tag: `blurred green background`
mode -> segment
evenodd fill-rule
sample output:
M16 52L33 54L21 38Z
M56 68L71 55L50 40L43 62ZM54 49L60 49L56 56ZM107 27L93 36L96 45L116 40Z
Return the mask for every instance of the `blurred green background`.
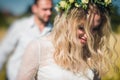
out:
M11 23L15 21L17 19L19 19L23 17L27 17L27 16L31 15L30 7L32 3L32 2L30 3L29 1L29 4L26 9L22 12L21 13L19 12L14 13L14 11L12 12L5 8L1 9L2 8L1 5L4 5L0 2L0 42L4 37ZM120 46L119 48L120 44L120 40L119 42L120 38L120 10L119 6L116 5L120 3L120 0L114 0L112 1L117 1L115 4L112 12L114 12L110 15L112 16L111 22L112 24L112 28L118 41L117 42L116 49L120 57ZM120 72L115 73L112 69L107 75L104 75L106 76L101 79L103 80L120 80ZM5 68L6 62L3 68L1 72L0 70L0 80L5 80L6 73L5 69L6 71L6 66ZM53 14L51 18L51 22L55 21L54 20L55 14L56 14L53 10ZM118 58L117 62L118 62L117 64L120 68L120 61ZM58 0L53 0L55 1L54 3L55 5L56 1L60 1ZM14 1L12 2L15 4L17 3L14 3L15 0L12 0L10 1ZM10 2L7 0L3 0L7 2ZM28 1L30 0L25 0ZM111 41L112 43L112 38ZM23 4L22 2L21 4ZM27 5L26 3L25 5Z

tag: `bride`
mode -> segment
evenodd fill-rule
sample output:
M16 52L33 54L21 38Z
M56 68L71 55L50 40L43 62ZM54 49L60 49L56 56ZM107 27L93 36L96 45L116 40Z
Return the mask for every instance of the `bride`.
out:
M57 9L59 12L55 19L54 26L54 27L51 33L45 37L35 41L31 42L28 46L23 57L23 60L16 80L34 80L32 79L41 80L99 80L109 69L110 64L111 66L110 57L111 53L108 52L112 50L113 49L109 49L109 40L111 32L111 28L108 11L107 8L112 3L110 2L98 1L101 2L101 3L95 2L94 3L95 0L84 0L62 0L57 4ZM100 4L104 3L105 5Z

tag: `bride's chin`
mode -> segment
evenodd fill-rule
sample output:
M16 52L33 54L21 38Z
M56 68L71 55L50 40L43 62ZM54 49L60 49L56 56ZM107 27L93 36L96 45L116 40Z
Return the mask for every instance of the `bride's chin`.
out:
M82 39L79 39L81 44L85 45L87 41Z

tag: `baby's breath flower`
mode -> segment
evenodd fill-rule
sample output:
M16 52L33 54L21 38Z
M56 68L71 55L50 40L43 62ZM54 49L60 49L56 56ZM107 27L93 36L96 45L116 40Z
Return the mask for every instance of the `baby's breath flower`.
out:
M75 1L73 0L69 0L70 3L73 3Z
M59 3L62 8L65 8L67 6L67 2L65 1L60 1L60 3Z
M81 6L77 3L75 3L75 7L79 7Z
M89 1L90 0L81 0L82 3L87 4Z
M104 0L104 2L107 4L109 4L113 1L109 0Z
M58 13L60 10L61 9L56 6L55 9Z

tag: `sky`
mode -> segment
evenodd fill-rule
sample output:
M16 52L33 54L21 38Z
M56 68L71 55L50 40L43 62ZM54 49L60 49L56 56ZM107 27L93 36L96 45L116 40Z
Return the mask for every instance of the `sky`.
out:
M28 8L28 6L29 6L34 2L31 0L0 0L0 10L8 11L12 13L14 15L20 15L26 12Z
M10 13L17 16L18 14L18 16L23 14L27 11L29 6L32 5L33 1L34 0L0 0L0 11L4 11L2 10L7 11L12 12ZM114 5L117 5L119 8L119 13L120 11L120 7L119 3L120 5L120 0L112 0ZM60 0L53 0L54 4L58 2Z

